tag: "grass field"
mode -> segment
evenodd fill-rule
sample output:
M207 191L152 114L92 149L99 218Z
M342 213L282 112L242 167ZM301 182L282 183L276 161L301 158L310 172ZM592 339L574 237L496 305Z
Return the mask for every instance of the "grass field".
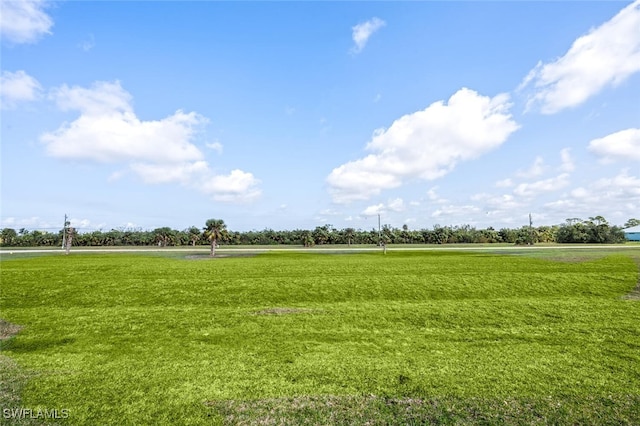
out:
M201 254L184 255L101 253L4 257L1 264L0 335L2 339L0 402L3 409L64 410L68 417L54 421L65 424L422 424L426 423L545 424L640 424L640 304L638 294L640 251L610 252L531 251L506 254L433 251L391 251L387 253L266 253L209 259ZM19 424L42 424L43 418L19 420ZM3 415L0 422L16 422Z

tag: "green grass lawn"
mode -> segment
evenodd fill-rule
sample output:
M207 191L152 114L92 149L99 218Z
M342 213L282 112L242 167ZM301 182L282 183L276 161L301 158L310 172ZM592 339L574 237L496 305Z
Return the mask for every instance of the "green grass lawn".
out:
M57 422L73 424L273 424L502 423L506 424L557 423L640 424L640 305L636 291L640 253L635 252L576 259L565 255L557 262L535 252L534 257L485 253L390 251L386 256L379 252L343 254L285 252L210 259L199 256L166 257L149 254L78 254L2 259L1 272L0 318L23 327L15 337L3 340L0 367L2 408L66 409L69 415ZM15 331L5 322L0 329L7 336Z

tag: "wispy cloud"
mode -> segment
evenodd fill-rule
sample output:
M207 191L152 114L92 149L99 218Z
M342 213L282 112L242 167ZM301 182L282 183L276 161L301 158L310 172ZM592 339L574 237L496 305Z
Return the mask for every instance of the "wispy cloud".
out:
M537 177L541 175L545 172L546 168L544 161L542 157L538 156L534 161L534 163L527 169L518 171L516 176L523 178L530 178Z
M614 218L623 221L632 217L636 217L640 209L640 177L631 175L628 170L623 169L616 176L598 179L586 185L575 188L557 200L546 203L543 207L553 213L560 214L564 217L584 217L593 216L605 208L610 211Z
M576 40L564 56L552 62L544 64L540 62L527 76L517 90L522 90L533 85L533 92L529 98L527 110L538 106L543 114L554 114L564 109L579 105L608 86L615 86L626 80L629 76L640 71L640 0L636 0L618 13L615 17Z
M386 22L376 17L369 20L358 24L352 27L352 37L354 44L353 48L350 50L354 53L358 53L363 50L367 43L370 37L377 31L386 25Z
M482 96L472 90L464 88L454 94L446 103L442 101L433 103L425 109L399 118L387 129L377 129L366 148L372 153L363 158L349 162L333 169L327 179L334 202L340 203L368 199L384 190L401 186L404 179L416 178L430 180L446 175L460 162L475 158L501 145L519 127L508 111L510 107L508 96L500 95L493 98Z
M570 148L565 148L560 151L561 158L561 162L560 171L565 172L571 172L575 170L575 165L571 156L570 152Z
M214 142L206 144L206 147L214 151L219 154L222 154L224 149L223 144L217 141L214 141Z
M22 0L18 1L8 0L4 0L0 2L0 34L5 38L11 42L19 44L28 43L35 43L44 35L51 34L51 28L53 25L53 21L50 16L45 13L46 2L41 0Z
M524 197L533 197L543 193L557 191L569 185L569 173L564 173L557 176L550 178L528 183L522 183L516 186L514 190L514 194Z
M95 39L93 34L89 34L88 36L85 40L78 44L78 47L84 51L87 52L94 48L95 46Z

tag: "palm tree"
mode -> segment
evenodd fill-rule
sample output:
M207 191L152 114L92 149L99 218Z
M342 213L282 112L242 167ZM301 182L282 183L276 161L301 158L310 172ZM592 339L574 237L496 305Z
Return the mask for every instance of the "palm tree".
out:
M355 229L353 228L346 228L345 230L344 228L344 233L348 240L348 244L350 247L351 243L351 242L354 237L355 233Z
M223 220L214 219L207 220L205 225L204 232L205 237L211 242L211 257L215 257L215 250L218 240L226 237L227 231L226 226Z
M186 232L188 233L188 237L193 247L194 246L195 246L197 241L199 240L202 234L198 228L194 226L191 226Z

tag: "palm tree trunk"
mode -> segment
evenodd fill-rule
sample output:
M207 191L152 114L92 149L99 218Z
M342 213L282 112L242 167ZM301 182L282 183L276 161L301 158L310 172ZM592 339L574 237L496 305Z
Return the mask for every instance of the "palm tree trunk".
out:
M212 258L213 257L215 256L215 251L216 243L217 243L216 239L213 239L211 243L211 250L210 254Z

